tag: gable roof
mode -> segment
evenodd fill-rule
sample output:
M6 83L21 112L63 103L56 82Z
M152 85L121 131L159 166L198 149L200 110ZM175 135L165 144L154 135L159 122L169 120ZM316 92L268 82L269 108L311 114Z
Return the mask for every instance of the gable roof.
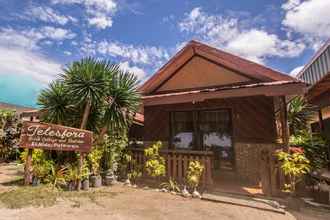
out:
M200 56L208 60L242 75L255 80L257 82L266 82L287 81L300 82L300 81L290 76L280 72L256 63L237 56L221 50L214 48L202 43L193 40L191 41L173 57L148 80L143 84L140 88L141 93L145 95L153 93L155 90L167 80L176 73L176 71L186 64L192 57L196 56Z

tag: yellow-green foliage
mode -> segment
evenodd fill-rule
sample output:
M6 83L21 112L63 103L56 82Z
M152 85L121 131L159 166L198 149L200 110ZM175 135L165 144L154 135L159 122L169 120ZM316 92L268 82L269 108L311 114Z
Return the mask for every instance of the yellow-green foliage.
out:
M53 166L54 166L54 162L46 157L46 155L44 151L39 149L34 149L32 155L32 171L34 176L37 177L43 181L46 176L50 173ZM25 162L27 155L27 150L26 150L22 152L20 156L21 161L25 163Z
M87 157L91 167L91 171L93 175L99 175L100 173L100 164L103 154L103 150L101 148L95 147L94 147L90 153L88 155L88 157Z
M169 178L168 182L161 183L160 186L161 187L167 189L168 191L175 192L180 192L180 188L179 185L174 179L170 178Z
M155 177L164 176L165 174L165 159L161 156L160 156L159 152L160 148L161 150L162 144L159 140L158 142L154 144L150 147L144 150L144 154L147 159L145 166L147 172L150 176Z
M296 184L300 181L303 176L309 172L310 172L310 164L309 160L305 157L304 153L299 152L289 153L282 151L278 151L277 154L278 159L281 163L281 168L283 171L285 175L289 177L290 183L285 185L286 190L294 193Z
M199 183L200 183L200 179L204 169L204 166L198 161L191 161L189 164L187 175L187 182L190 187L194 188L198 187Z

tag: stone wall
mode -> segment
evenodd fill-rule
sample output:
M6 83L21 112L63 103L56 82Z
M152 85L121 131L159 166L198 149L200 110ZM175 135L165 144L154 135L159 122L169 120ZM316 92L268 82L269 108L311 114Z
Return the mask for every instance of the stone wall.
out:
M274 151L279 148L280 148L280 144L268 143L234 143L235 157L235 164L237 175L244 181L254 184L260 183L261 177L261 163L262 165L261 156L261 151L264 150Z

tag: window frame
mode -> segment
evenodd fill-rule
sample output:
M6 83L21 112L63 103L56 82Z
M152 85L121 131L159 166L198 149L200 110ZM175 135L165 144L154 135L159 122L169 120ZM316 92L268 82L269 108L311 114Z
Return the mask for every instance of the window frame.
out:
M169 111L169 126L170 130L169 135L169 145L170 149L177 150L191 150L204 151L206 150L201 140L200 139L201 134L199 129L200 115L201 112L214 111L227 111L227 112L229 116L229 129L231 137L232 145L234 151L234 136L233 117L233 113L231 108L207 108L207 109L179 110L175 110ZM173 130L174 122L174 114L177 112L192 112L193 118L193 149L176 148L174 144L173 143L173 135L174 128Z

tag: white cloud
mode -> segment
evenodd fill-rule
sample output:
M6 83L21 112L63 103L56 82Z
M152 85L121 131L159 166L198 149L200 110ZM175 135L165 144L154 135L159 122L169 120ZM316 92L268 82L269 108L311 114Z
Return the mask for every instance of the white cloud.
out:
M149 46L137 46L129 44L125 44L117 42L103 41L97 45L97 51L102 54L109 55L115 57L117 57L129 59L134 63L145 64L157 65L165 60L169 58L168 52L164 49L159 47Z
M285 18L281 23L291 31L302 34L305 38L306 41L310 43L312 47L317 48L321 43L323 41L330 37L330 21L329 17L330 7L330 0L313 0L303 1L293 0L288 0L285 4L281 5L285 12Z
M243 21L236 17L225 16L221 15L214 15L208 14L198 7L193 9L191 12L186 14L184 19L178 24L180 31L188 33L194 38L195 38L216 47L224 49L257 62L263 62L267 58L276 56L279 57L294 57L300 55L305 48L305 46L302 42L291 41L287 39L280 39L277 35L269 33L266 30L249 26L246 21Z
M39 43L43 40L49 44L50 40L60 41L74 38L76 35L70 31L65 29L47 26L39 29L34 28L30 29L22 30L17 30L10 28L6 28L0 29L0 44L9 47L16 47L28 49L39 49Z
M303 66L299 66L295 68L290 72L290 75L296 77L294 76L298 76L296 75L305 67Z
M41 30L36 30L43 34L44 38L49 38L55 40L59 40L72 39L77 35L69 30L61 28L57 28L49 26L47 26L40 29Z
M287 57L295 57L299 55L305 48L304 44L300 43L295 43L291 41L285 40L280 40L276 35L268 33L262 30L253 29L246 32L242 32L236 37L229 41L225 47L225 49L235 53L243 56L249 59L257 62L262 63L265 58L270 56Z
M282 5L282 9L286 10L290 10L294 8L300 4L302 2L299 0L288 0L287 2Z
M47 83L51 80L55 78L57 74L61 73L61 65L54 61L50 60L43 56L37 53L28 50L15 48L8 48L0 45L0 73L5 75L10 74L20 74L30 76L43 83Z
M64 51L63 53L68 56L72 55L72 52L68 51Z
M117 11L117 4L115 0L53 0L52 3L55 4L79 4L84 6L86 10L88 24L95 27L100 29L104 29L112 26L113 22L113 19L112 19L114 15Z
M15 74L28 75L41 82L46 83L55 78L61 71L61 65L55 61L47 58L39 52L41 43L54 42L49 39L57 41L70 38L75 36L62 28L44 27L40 29L20 30L15 30L11 28L0 29L0 74L6 75L11 74Z
M121 69L125 71L127 71L135 74L138 78L138 79L142 81L145 80L146 76L146 74L144 70L136 66L130 66L129 62L127 60L126 62L122 62L119 64Z
M108 17L102 14L101 14L98 16L93 17L88 20L89 25L94 26L98 27L96 28L104 29L108 27L111 27L113 22L111 17Z
M39 6L35 7L31 7L26 13L29 19L30 18L38 19L45 22L53 23L63 25L67 24L69 21L73 22L77 22L77 19L74 18L70 16L61 15L54 11L52 8L43 6Z

